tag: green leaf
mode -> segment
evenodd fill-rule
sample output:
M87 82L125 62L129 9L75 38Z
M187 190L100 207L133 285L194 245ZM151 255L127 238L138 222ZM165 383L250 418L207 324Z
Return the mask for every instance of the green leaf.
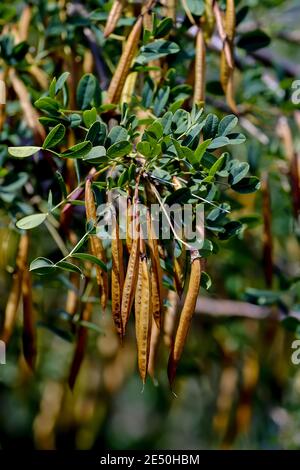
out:
M239 193L243 194L247 194L255 192L260 188L260 182L258 178L253 176L249 177L248 177L241 179L238 183L231 186L233 190Z
M232 114L224 117L220 122L218 128L218 134L221 136L225 136L229 133L230 133L232 129L236 126L238 122L238 118L234 115Z
M76 99L78 107L83 110L89 108L93 100L96 89L96 81L95 77L91 74L85 74L80 80L77 88L76 95Z
M77 273L83 275L82 270L77 266L69 262L63 261L58 261L55 266L64 270Z
M39 99L34 103L37 108L42 110L50 114L55 115L59 115L59 104L55 99L48 97L43 97Z
M101 260L94 256L90 254L84 253L74 253L73 255L72 253L72 258L74 258L79 259L84 261L88 261L92 263L97 265L106 272L107 272L107 267L105 263Z
M82 120L80 114L76 113L71 113L68 118L70 123L71 128L75 128L79 126L81 124Z
M102 162L104 157L106 156L106 151L105 147L101 146L94 146L89 152L83 159L84 161L93 160L94 163L97 163L96 159L99 159L100 162Z
M98 121L97 121L93 123L88 132L85 139L86 141L90 141L93 145L103 145L105 141L107 133L107 127L105 123Z
M58 94L60 90L61 91L65 84L70 74L69 72L66 72L62 73L58 79L57 78L55 89L55 94Z
M96 122L97 118L97 111L95 107L93 107L93 108L89 110L85 110L83 113L83 121L87 128L89 128Z
M155 116L160 116L164 109L168 101L170 93L170 87L166 86L168 87L165 87L159 88L158 92L154 100L153 107Z
M81 158L88 154L92 148L92 144L88 141L84 141L84 142L79 143L71 147L67 150L60 154L62 156L60 157L69 158Z
M237 42L237 46L247 51L248 52L253 52L261 48L267 47L270 43L270 37L264 32L258 29L251 31L245 33L240 36Z
M203 134L204 140L207 140L209 138L214 138L216 135L218 130L218 126L219 120L217 116L213 114L209 114L206 119L205 122L203 129Z
M45 149L54 147L64 139L66 129L65 128L62 124L59 124L53 128L45 139L43 144L43 148Z
M63 177L61 173L57 170L55 173L55 176L57 180L61 190L64 199L65 198L67 197L67 190L65 182Z
M151 61L172 54L178 53L180 49L176 43L163 39L159 39L155 41L147 44L141 47L140 53L136 59L136 62L140 64L146 64Z
M205 7L205 5L204 0L186 0L186 3L188 8L193 15L200 16L204 13Z
M21 147L8 147L8 153L12 156L16 158L26 158L31 156L38 152L40 149L41 151L41 147L31 146L25 146Z
M238 234L243 230L243 226L240 222L236 221L230 221L223 226L224 232L220 233L219 234L219 238L222 240L226 240Z
M146 132L153 138L157 140L159 140L163 135L163 127L161 123L157 120L147 127Z
M211 288L212 282L210 276L204 271L202 271L201 274L201 279L200 283L201 287L205 289L205 290L209 290L210 286Z
M122 141L126 141L128 136L128 132L127 131L124 127L120 126L117 125L112 128L107 137L107 145L110 146L118 142Z
M231 166L229 170L229 184L233 185L236 184L244 178L247 174L249 170L249 164L246 162L231 161Z
M209 150L220 148L224 146L229 145L230 142L228 137L224 136L220 136L215 138L214 138L211 143L208 147Z
M107 149L107 156L111 158L114 158L121 157L130 153L132 149L132 144L129 142L125 140L126 141L121 141L114 144Z
M36 227L42 224L46 219L48 215L47 213L40 213L38 214L33 214L25 217L19 220L16 224L16 226L20 229L28 230Z
M37 274L44 275L48 274L55 269L55 265L52 261L48 259L43 257L39 257L32 261L30 265L29 271L33 271Z
M194 157L195 159L194 163L198 163L200 162L207 148L208 148L212 141L212 139L208 139L199 144L194 153ZM191 162L192 163L193 165L193 162Z
M142 155L146 157L151 157L152 153L152 149L150 143L147 141L140 141L142 142L138 142L137 147L137 151Z
M243 143L246 141L246 137L241 133L231 133L233 134L228 134L227 137L229 140L229 144L232 145L238 145Z
M167 17L168 18L165 18L159 22L155 29L155 37L161 37L165 36L169 33L173 26L173 22L172 19Z
M219 157L210 169L209 172L209 176L215 176L215 175L219 170L222 166L224 162L226 159L226 154L224 154Z

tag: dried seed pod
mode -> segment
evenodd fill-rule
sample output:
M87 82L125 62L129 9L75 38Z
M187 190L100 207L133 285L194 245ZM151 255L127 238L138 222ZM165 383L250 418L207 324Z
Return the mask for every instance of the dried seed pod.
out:
M116 103L119 101L124 85L126 79L137 50L138 44L141 34L143 23L143 17L139 16L128 37L122 54L116 69L109 86L107 93L107 103Z
M174 276L175 286L178 296L181 297L183 292L184 286L185 277L186 269L186 249L182 246L182 251L179 257L174 257Z
M176 292L172 290L169 290L167 296L167 306L165 311L163 329L163 337L165 345L169 348L172 346L175 329L176 324L178 300L178 296Z
M147 211L148 238L148 242L150 251L151 267L151 276L152 298L152 309L153 317L155 321L159 330L161 327L161 320L163 312L163 283L162 278L163 278L159 254L158 245L154 229L149 211Z
M136 283L135 297L134 301L135 303L134 307L135 313L135 328L137 344L138 344L139 330L139 326L140 314L142 298L142 273L143 275L142 268L142 262L140 257L139 259L138 272L137 285Z
M130 103L132 99L134 92L138 74L137 72L132 72L127 76L121 96L120 101L121 104L126 103Z
M92 221L95 225L97 220L95 203L94 196L92 191L91 180L87 178L85 188L85 197L86 217L88 221ZM99 287L100 295L100 300L103 310L107 309L106 308L108 293L108 282L107 273L105 272L97 265L96 268L96 275L97 283ZM92 235L90 238L90 242L92 254L105 263L106 261L106 255L101 241L99 237Z
M201 27L199 27L198 32L196 38L196 42L195 65L195 74L194 93L193 102L196 104L203 104L205 100L205 70L206 52L206 48L204 38L203 31Z
M234 67L233 46L233 42L235 34L235 23L236 21L234 0L227 0L226 4L225 21L225 27L224 31L225 33L224 42L224 46L221 54L220 77L221 84L225 94L227 103L234 113L238 114L238 110L235 102L234 93Z
M80 326L78 330L76 345L72 362L70 370L68 382L71 389L73 389L81 366L83 360L87 342L87 338L88 332L86 327ZM82 312L81 319L84 321L90 321L93 305L90 303L86 303Z
M215 0L205 0L205 10L204 19L202 23L203 27L204 37L206 41L210 40L212 35L214 31L215 23L215 19L213 9L213 1Z
M124 0L114 0L114 2L109 13L104 30L104 37L107 37L114 31L121 16L124 5Z
M178 364L181 357L186 340L193 314L194 314L196 303L200 287L201 273L201 266L199 254L196 250L195 252L191 252L192 261L191 264L191 271L188 288L185 301L183 307L180 317L174 343L171 349L168 366L168 374L170 385L172 385L175 377Z
M111 288L112 302L112 314L117 332L121 339L123 336L123 332L121 312L122 296L124 281L123 254L123 245L119 235L119 226L116 215L114 212L112 223L112 241L111 245L112 259Z
M133 209L132 200L129 196L127 199L127 204L126 223L126 244L128 253L130 254L132 246L132 241L133 237L132 228L133 215L132 213Z
M23 349L24 358L31 369L34 370L35 366L37 351L36 340L35 313L33 308L32 295L32 287L31 274L26 268L23 274L22 285L23 311L23 333L22 337Z
M12 286L8 298L5 311L4 320L3 330L1 335L1 339L6 343L8 343L14 328L17 313L21 295L23 274L26 268L27 264L28 253L29 247L29 237L27 232L22 234L20 238L17 256L16 261L16 269L14 275L13 273Z
M139 315L138 328L138 364L140 375L142 379L143 383L145 383L147 374L149 357L152 320L151 295L151 289L150 274L146 255L141 254L142 274L142 288L141 303Z
M132 243L132 246L128 262L126 275L125 278L122 296L121 312L123 329L123 336L125 333L126 327L129 317L130 313L133 303L137 282L138 273L139 255L139 237L137 233ZM139 231L139 229L136 230Z
M156 384L157 382L155 375L155 369L158 352L158 350L160 342L160 331L158 328L153 318L152 323L151 333L150 344L149 358L148 365L148 372L154 383Z

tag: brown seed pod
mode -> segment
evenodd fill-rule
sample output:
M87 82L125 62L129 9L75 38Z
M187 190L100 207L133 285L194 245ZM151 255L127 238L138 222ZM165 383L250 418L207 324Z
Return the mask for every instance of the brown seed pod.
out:
M185 277L186 269L186 251L184 247L182 247L182 251L179 257L174 257L174 276L175 286L178 296L181 297L183 292L184 286Z
M127 77L123 88L121 96L120 101L121 104L126 103L130 103L132 99L134 92L138 74L137 72L131 72Z
M126 79L137 50L138 45L141 34L143 23L143 17L139 16L128 37L122 54L116 69L109 86L107 93L107 103L116 103L119 101L124 85Z
M142 273L143 275L142 268L142 262L140 257L139 260L138 271L138 275L135 293L135 298L134 300L135 304L134 308L135 312L135 328L137 344L138 344L139 330L140 313L141 309L142 295Z
M4 320L3 330L1 335L1 339L6 343L8 343L14 328L15 323L22 290L22 284L23 274L27 266L27 262L29 246L29 237L26 231L20 238L17 256L16 261L16 268L14 274L13 273L12 286L8 298L5 311Z
M206 48L204 38L203 31L201 27L199 27L198 32L196 38L196 43L195 66L195 74L194 93L193 102L196 104L204 104L205 98L205 70L206 52Z
M114 0L114 2L109 13L104 30L104 37L107 37L114 31L121 16L124 5L124 0Z
M152 222L150 213L147 211L148 238L148 243L150 252L151 266L151 276L152 298L152 309L153 317L159 330L161 327L161 320L163 312L163 282L162 280L163 276L161 267L159 254L158 245L155 232Z
M124 281L123 253L123 245L119 235L119 226L116 215L114 212L112 223L112 241L111 245L112 259L111 288L112 302L112 314L117 332L121 339L123 336L123 332L121 312L122 296Z
M160 341L160 331L158 328L153 318L152 323L151 333L150 344L149 358L148 365L148 373L156 385L157 381L155 375L155 371L158 352Z
M130 313L133 303L137 282L138 273L139 257L139 225L136 230L137 232L133 240L130 254L127 267L122 296L121 312L123 328L123 336L125 333L126 327L129 317Z
M146 255L141 254L142 274L142 286L141 305L139 314L138 329L138 364L140 375L144 384L145 383L147 374L149 357L152 320L151 293L151 289L150 274Z
M87 342L87 338L88 332L86 327L80 326L78 330L76 346L70 370L68 382L71 390L73 389L81 366L83 360ZM86 303L82 312L81 320L86 321L90 321L93 305L90 303Z
M22 285L23 311L23 333L22 337L23 349L24 358L31 369L34 370L35 366L37 352L36 339L36 332L35 323L36 319L32 301L32 285L31 274L26 268L23 274Z
M133 233L132 232L132 225L133 215L132 213L133 209L132 200L129 196L127 199L127 204L126 223L126 244L128 253L130 254L132 246Z
M191 252L192 261L191 264L191 271L188 288L185 301L183 307L180 317L174 343L171 349L168 366L168 374L170 385L172 385L176 374L177 367L181 357L191 322L194 313L200 287L201 273L201 267L200 258L198 252Z
M87 179L85 186L85 197L86 217L88 221L92 221L95 225L97 220L97 219L95 202L90 179ZM105 272L97 265L96 268L96 275L97 283L99 287L101 305L103 310L107 309L106 308L108 293L108 282L107 273ZM90 238L90 243L92 254L105 263L106 261L106 255L101 241L98 236L92 235Z
M163 334L164 344L169 348L171 348L173 342L173 338L176 324L178 300L178 296L176 292L172 290L169 290L167 296L167 306L165 311L163 327Z

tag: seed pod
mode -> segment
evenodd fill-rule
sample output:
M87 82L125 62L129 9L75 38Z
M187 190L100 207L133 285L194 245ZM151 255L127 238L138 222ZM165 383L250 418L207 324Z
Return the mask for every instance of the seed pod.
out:
M127 199L127 205L126 224L126 244L128 253L130 254L132 246L133 233L132 232L132 223L133 219L132 214L133 207L131 198L129 196Z
M132 72L127 76L121 96L120 101L121 104L126 103L130 103L132 99L134 92L138 74L136 73L138 72Z
M31 274L26 268L23 274L22 286L23 308L23 333L22 337L24 358L31 369L34 370L35 366L37 352L36 341L35 315L33 307L32 298L32 287Z
M137 344L138 344L139 330L140 313L141 309L142 295L142 274L143 276L142 267L142 263L141 258L139 258L138 275L135 293L135 308L134 306L135 312L135 327Z
M14 328L18 308L21 295L23 274L26 268L27 264L28 253L29 247L29 238L28 233L24 233L20 238L17 256L16 261L16 269L14 275L13 273L12 286L8 298L5 311L3 330L1 335L1 339L6 343L8 343Z
M143 17L139 16L128 37L122 54L116 69L109 86L107 93L107 103L116 103L119 101L124 85L126 79L137 50L138 44L140 37L142 29L143 21Z
M191 267L191 271L188 288L185 301L183 307L180 317L174 343L171 350L168 366L168 374L170 385L172 385L175 377L178 364L181 357L186 340L192 318L195 308L200 286L201 274L201 265L199 255L197 251L191 253L192 260Z
M141 254L142 272L142 289L141 304L139 316L138 327L138 364L140 375L144 385L145 383L147 374L149 357L150 346L151 330L152 322L151 293L151 289L150 274L146 255Z
M212 35L214 31L215 23L215 19L213 9L213 1L215 0L205 0L205 10L204 19L202 23L203 27L204 37L206 41L210 40Z
M112 259L111 288L112 302L112 314L117 332L121 339L123 337L123 333L121 313L122 294L124 282L123 255L123 246L119 236L119 227L115 212L114 212L112 223L112 241L111 245Z
M152 309L153 317L155 321L159 330L161 327L161 320L163 312L163 284L162 277L163 279L162 271L161 267L157 241L156 236L149 211L147 213L148 237L148 242L150 251L151 267L151 276L152 298Z
M205 68L206 52L206 48L202 29L200 26L196 37L196 43L195 66L195 74L194 93L193 102L196 104L204 104L205 98Z
M85 197L86 217L88 221L92 221L95 225L97 220L95 203L94 196L92 190L91 184L91 180L87 178L85 188ZM97 283L99 287L101 305L103 310L107 309L106 308L108 293L108 282L107 273L105 272L97 265L96 268L96 275ZM90 243L92 254L105 263L106 261L106 255L101 241L99 237L92 235L90 238Z
M123 7L125 2L123 1L125 0L115 0L109 13L106 24L104 30L104 37L107 37L114 31L121 16Z
M161 3L163 6L163 16L171 18L175 23L176 19L176 0L165 0L161 1Z
M234 93L234 67L233 46L233 42L235 34L235 9L234 0L227 0L226 6L225 21L225 31L224 46L221 54L220 77L221 84L225 94L227 103L231 109L234 113L238 114L238 110L235 102Z
M129 317L130 313L133 303L137 282L138 273L139 257L139 246L140 238L139 233L140 229L139 225L137 209L136 208L137 204L134 204L134 218L133 222L136 223L135 231L130 254L128 262L127 270L125 279L122 297L121 311L123 330L123 336L125 333L126 327Z
M158 328L153 318L152 323L151 333L150 344L149 360L148 365L148 372L154 383L155 384L157 384L157 381L155 377L155 369L158 352L158 350L160 342L160 331Z
M174 276L175 286L178 296L181 297L183 292L184 286L186 267L186 251L184 247L183 246L181 254L177 257L174 257Z
M71 390L73 389L83 360L87 342L87 338L88 332L86 327L80 326L78 330L76 346L70 370L68 382ZM82 321L90 321L92 310L93 305L90 303L86 303L83 310L81 317Z
M167 307L165 311L164 322L163 329L164 337L163 337L165 345L169 348L172 346L174 333L175 329L177 314L178 297L176 292L169 289L167 297Z

